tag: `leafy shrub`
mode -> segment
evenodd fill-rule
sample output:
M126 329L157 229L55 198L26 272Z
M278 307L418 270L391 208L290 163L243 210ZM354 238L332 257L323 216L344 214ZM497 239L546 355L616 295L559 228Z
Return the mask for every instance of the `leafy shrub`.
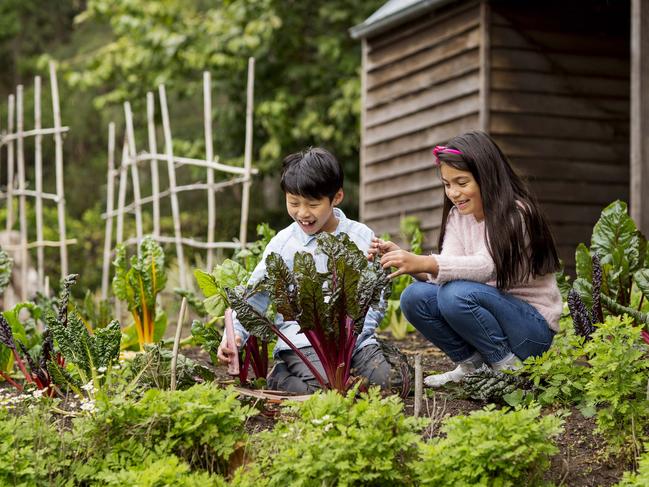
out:
M555 336L551 347L540 356L532 356L525 360L521 373L527 375L533 384L535 399L543 405L556 404L567 405L575 405L583 409L585 405L585 389L590 373L584 349L584 337L576 334L573 328L571 318L561 320L561 329Z
M69 464L65 458L60 437L57 430L49 421L49 415L44 411L39 409L29 410L22 416L9 415L6 410L0 408L0 485L50 485L50 481L67 470Z
M647 383L649 364L647 357L647 346L640 341L641 327L634 326L632 318L626 316L622 318L616 317L607 317L602 325L598 325L590 341L586 343L585 348L591 367L585 390L587 401L597 407L597 428L607 439L613 450L640 450L637 442L645 437L643 429L649 420L649 402L647 398Z
M422 447L420 461L413 464L420 485L442 486L495 485L501 486L538 485L542 474L549 465L549 457L559 451L552 441L562 430L562 418L552 415L540 416L540 405L508 411L507 409L496 410L492 404L480 411L476 411L467 416L462 415L449 418L441 428L446 438L436 438Z
M117 455L126 448L134 455L144 458L147 452L155 451L160 455L174 454L193 468L200 468L212 472L227 472L230 457L247 441L243 423L256 412L250 407L242 405L237 399L237 394L231 389L224 390L207 385L197 385L184 391L165 391L154 389L148 390L139 401L133 402L120 396L109 399L105 397L97 397L97 410L94 416L75 419L76 463L81 469L90 456L105 458Z
M303 403L291 406L286 412L297 417L292 421L278 423L273 431L264 432L252 438L251 453L254 460L253 464L238 470L232 483L239 486L279 486L296 485L341 486L364 485L408 485L412 481L408 463L415 458L420 438L418 433L427 421L407 416L403 412L403 402L393 395L382 400L377 388L372 388L357 401L354 390L344 396L332 391L316 394Z
M638 460L638 468L637 472L625 472L621 481L613 487L646 487L649 483L649 452L645 452Z

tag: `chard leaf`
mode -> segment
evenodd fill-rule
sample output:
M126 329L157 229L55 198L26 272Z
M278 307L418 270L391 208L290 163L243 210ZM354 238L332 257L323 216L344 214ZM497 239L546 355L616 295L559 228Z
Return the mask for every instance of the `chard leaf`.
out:
M300 311L296 299L296 283L292 273L291 273L282 257L278 254L273 252L268 255L266 259L266 266L267 272L266 277L263 282L263 287L271 296L277 312L281 314L286 322L296 320Z
M151 236L147 236L141 242L138 249L138 255L131 258L131 267L135 271L130 283L135 289L140 291L135 293L140 299L144 298L144 303L150 309L154 309L157 294L163 290L166 284L165 260L163 251L161 247ZM143 294L138 288L138 284L141 284L143 288Z
M227 258L220 266L216 266L213 272L215 280L221 288L234 288L239 285L245 285L249 278L249 272L242 266L238 263Z
M645 299L649 300L649 269L645 268L636 272L633 277L635 283L638 288L642 293L644 295Z
M208 298L214 295L219 292L219 287L214 276L213 275L199 269L194 269L194 275L198 285L201 291L206 298Z
M250 295L240 288L226 290L230 306L236 313L236 317L242 324L246 328L248 332L264 341L270 341L275 337L272 329L274 325L268 318L254 309L252 305L248 303L247 299Z
M225 311L228 306L227 297L220 293L215 294L204 300L203 304L207 313L212 316L216 316L219 317L224 316Z
M327 262L329 272L332 276L336 271L338 265L338 261L342 259L351 267L359 271L367 266L367 260L365 256L347 234L342 233L337 236L324 232L317 235L318 248L320 252L326 255L328 259Z
M115 258L112 265L115 267L115 274L112 283L113 292L117 298L128 303L130 310L131 308L131 299L127 277L128 270L127 266L126 249L125 245L120 244L116 247L115 254Z
M13 261L4 250L0 248L0 294L4 293L4 291L8 286L10 282L13 264Z
M313 256L309 253L305 252L297 252L294 258L294 270L295 280L297 284L297 301L300 311L296 318L300 326L301 330L307 330L314 329L323 325L326 320L326 305L324 299L323 288L323 284L319 278Z
M93 355L93 364L97 367L108 367L111 363L116 362L119 358L121 335L120 323L116 320L112 320L106 327L96 330L95 334L90 340L92 343L91 352Z
M163 339L166 329L168 325L168 317L165 311L160 308L158 308L154 320L154 325L153 342L157 342Z

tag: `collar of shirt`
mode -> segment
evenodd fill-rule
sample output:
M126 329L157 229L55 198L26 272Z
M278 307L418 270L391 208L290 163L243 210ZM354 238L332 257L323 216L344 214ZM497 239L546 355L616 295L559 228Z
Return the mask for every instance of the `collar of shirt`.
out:
M293 224L293 235L302 245L307 246L311 241L315 239L317 234L310 235L304 232L298 224L295 221ZM343 211L336 207L333 209L334 215L338 221L338 225L336 229L332 234L336 235L342 232L347 232L348 220Z

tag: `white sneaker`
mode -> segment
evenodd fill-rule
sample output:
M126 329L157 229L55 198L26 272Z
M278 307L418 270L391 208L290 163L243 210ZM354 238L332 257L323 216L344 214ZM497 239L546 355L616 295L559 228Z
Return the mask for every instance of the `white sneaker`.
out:
M424 383L426 386L436 388L444 385L450 382L460 382L464 376L476 370L477 368L473 362L469 361L459 363L456 368L451 371L440 374L431 375L424 378Z
M490 364L492 369L498 371L506 371L504 370L514 371L520 369L523 365L521 361L517 356L510 352L505 358L498 362Z

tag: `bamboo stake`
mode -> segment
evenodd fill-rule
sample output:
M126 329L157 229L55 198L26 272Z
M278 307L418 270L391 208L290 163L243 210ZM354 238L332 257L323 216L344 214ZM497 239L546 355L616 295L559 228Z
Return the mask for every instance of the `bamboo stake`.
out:
M138 241L142 240L143 236L142 215L140 202L141 198L139 179L139 173L137 164L131 164L131 175L135 208L136 230ZM130 104L127 100L124 104L127 134L127 140L129 152L129 159L134 159L137 157L136 150L134 132L132 113Z
M102 282L102 286L101 295L103 300L106 300L108 296L108 291L110 268L110 261L112 245L112 215L114 199L114 180L115 170L114 166L115 144L115 125L112 121L108 127L108 164L106 210L105 237L103 253Z
M244 165L246 180L243 184L241 214L240 233L239 237L241 248L245 248L247 241L247 230L250 190L250 180L252 161L252 139L253 117L254 91L254 72L255 60L251 56L248 61L247 101L246 110L246 127L245 142Z
M38 134L35 137L35 184L36 198L35 202L37 241L43 241L43 201L42 194L43 190L42 169L42 135ZM41 77L36 75L34 89L34 112L35 128L38 132L41 128ZM40 246L37 249L38 288L42 292L44 284L44 248Z
M215 158L215 161L207 161L200 159L189 158L185 157L173 156L173 161L176 166L189 165L200 167L210 168L233 174L238 174L243 175L247 172L244 168L235 166L229 166L218 162L218 157ZM138 162L156 159L156 160L161 159L167 160L168 158L166 154L155 154L141 153L133 160L129 160L128 164L138 163ZM258 174L259 170L251 167L250 174Z
M174 339L174 343L172 352L171 367L171 379L170 390L175 392L176 388L176 375L177 361L179 346L180 339L182 328L187 306L187 298L183 297L182 301L179 315Z
M160 207L158 161L155 157L150 162L152 187L153 215L153 236L160 236ZM155 126L155 102L153 92L147 92L147 121L148 133L149 153L153 155L157 153L157 144Z
M423 375L421 363L421 354L415 354L415 390L414 413L415 418L420 416L421 410L423 391Z
M56 192L59 198L57 205L58 215L59 238L61 242L60 252L61 266L61 277L64 278L68 273L68 261L66 241L65 210L64 187L63 160L63 151L61 131L61 118L59 100L58 84L56 75L54 62L50 61L49 66L53 110L54 128L57 130L54 135L55 145L56 185Z
M23 193L19 198L20 243L21 273L20 286L21 284L21 298L23 301L27 300L27 271L28 273L27 258L28 254L27 249L27 230L26 199ZM18 190L25 190L26 183L25 178L24 143L23 138L21 135L17 140L16 150L18 174ZM23 85L17 85L16 110L16 128L19 134L23 132Z
M14 171L14 145L13 140L10 140L7 146L7 217L6 228L7 232L11 231L14 219L13 208ZM15 98L13 94L8 97L8 133L12 134L14 127Z
M175 168L173 158L173 151L172 138L167 103L165 87L161 84L159 87L159 93L163 126L163 130L165 141L165 150L167 157L167 162L171 203L174 228L174 236L179 272L180 274L179 279L181 288L186 289L186 284L184 258L183 252L179 204L176 192L176 183Z
M125 140L123 143L120 167L119 172L120 177L118 195L117 217L116 232L116 244L122 243L123 239L124 215L124 208L126 196L127 184L127 179L128 177L126 169L126 161L128 158L128 150Z
M214 157L213 150L212 123L211 80L210 73L206 71L203 74L204 108L204 127L205 137L206 157L207 161L212 161ZM207 192L208 208L208 222L207 239L208 245L214 241L215 225L215 194L211 187L214 182L214 170L208 167L207 172L207 180L208 188ZM213 266L213 252L210 247L207 252L207 269L211 270Z

